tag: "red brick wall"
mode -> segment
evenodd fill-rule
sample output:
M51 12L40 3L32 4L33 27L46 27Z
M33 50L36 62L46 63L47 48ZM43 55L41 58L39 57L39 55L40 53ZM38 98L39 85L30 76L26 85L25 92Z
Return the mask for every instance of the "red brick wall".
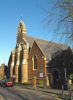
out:
M28 59L29 57L28 62L28 72L29 82L33 82L34 75L35 77L36 75L37 83L39 83L39 80L42 79L44 79L44 77L46 74L46 68L45 63L44 56L41 50L36 43L37 42L34 42L32 47L29 53L29 55ZM37 57L37 69L33 69L33 60L32 59L35 54ZM41 78L40 77L40 72L43 73L43 77Z

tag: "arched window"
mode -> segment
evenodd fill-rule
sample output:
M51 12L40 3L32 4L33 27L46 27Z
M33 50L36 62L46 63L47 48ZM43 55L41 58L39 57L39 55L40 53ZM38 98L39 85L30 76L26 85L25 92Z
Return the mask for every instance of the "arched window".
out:
M37 56L35 54L33 57L33 69L37 69Z

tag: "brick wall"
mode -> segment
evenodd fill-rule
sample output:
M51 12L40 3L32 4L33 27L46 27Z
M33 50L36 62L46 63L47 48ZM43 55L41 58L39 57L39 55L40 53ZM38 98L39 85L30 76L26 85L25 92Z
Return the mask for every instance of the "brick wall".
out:
M34 42L32 47L29 53L29 55L28 59L29 57L28 62L28 72L29 82L33 84L33 80L34 76L36 76L37 84L41 83L40 82L40 80L44 80L44 78L46 74L46 70L45 59L43 58L45 58L42 52L38 46L36 42ZM33 67L33 56L36 55L37 57L37 69L33 69L34 65Z

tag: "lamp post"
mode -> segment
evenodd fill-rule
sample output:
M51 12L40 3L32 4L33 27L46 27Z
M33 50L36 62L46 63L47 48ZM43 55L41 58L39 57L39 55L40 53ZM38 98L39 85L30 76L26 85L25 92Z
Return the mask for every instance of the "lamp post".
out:
M64 96L64 86L67 87L67 71L65 66L64 71L64 77L65 81L63 85L62 83L62 96Z
M72 100L71 88L69 84L69 94L70 100Z
M65 76L65 81L67 85L69 93L69 96L70 100L72 100L71 89L69 82L67 82L67 72L66 68L64 68Z
M66 83L67 81L67 72L66 68L64 68L65 78Z

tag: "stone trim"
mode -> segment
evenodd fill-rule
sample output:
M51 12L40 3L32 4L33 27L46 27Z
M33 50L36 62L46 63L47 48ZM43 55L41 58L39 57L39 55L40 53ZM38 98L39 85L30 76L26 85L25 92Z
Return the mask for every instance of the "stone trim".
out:
M14 62L12 62L11 64L12 68L14 66Z
M20 64L19 59L16 63L16 65L19 65Z
M22 64L27 64L27 59L23 59Z

